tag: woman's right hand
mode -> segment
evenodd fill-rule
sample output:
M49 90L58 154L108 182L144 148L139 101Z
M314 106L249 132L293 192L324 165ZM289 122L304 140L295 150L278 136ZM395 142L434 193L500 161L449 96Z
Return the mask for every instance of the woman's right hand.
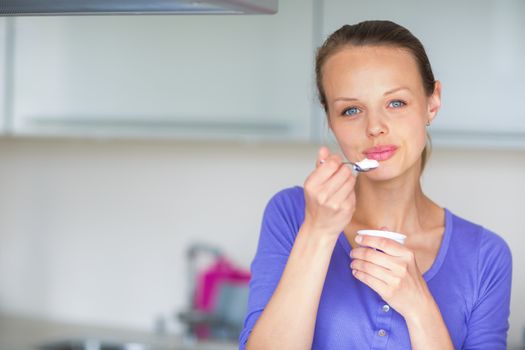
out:
M321 147L318 153L316 164L316 169L309 175L304 184L305 202L305 220L303 224L308 226L312 230L337 238L351 219L355 209L355 194L354 189L356 178L352 173L351 168L344 164L342 157L336 154L331 154L330 150L325 147Z

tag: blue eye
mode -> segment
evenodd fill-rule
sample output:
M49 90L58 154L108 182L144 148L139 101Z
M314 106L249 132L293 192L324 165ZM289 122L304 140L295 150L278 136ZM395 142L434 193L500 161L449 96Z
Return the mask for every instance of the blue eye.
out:
M357 115L360 111L359 108L355 107L351 107L343 111L342 115L345 116L353 116Z
M406 104L406 103L400 100L394 100L389 103L389 107L395 108L399 108L405 106Z

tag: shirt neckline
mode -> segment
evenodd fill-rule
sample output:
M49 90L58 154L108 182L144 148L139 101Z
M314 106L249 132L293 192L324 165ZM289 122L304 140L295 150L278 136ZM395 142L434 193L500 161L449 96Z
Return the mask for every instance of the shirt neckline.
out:
M452 213L446 208L444 208L445 214L445 218L444 231L442 239L438 253L433 263L430 268L423 275L424 280L427 282L431 280L435 276L442 266L446 256L449 247L452 231L453 222ZM338 241L346 253L348 258L351 250L351 246L346 237L343 231L339 236Z

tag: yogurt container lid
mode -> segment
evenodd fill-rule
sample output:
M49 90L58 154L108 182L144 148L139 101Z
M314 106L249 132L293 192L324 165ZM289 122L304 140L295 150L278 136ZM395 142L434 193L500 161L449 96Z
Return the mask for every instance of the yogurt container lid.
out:
M391 231L377 230L359 230L358 229L357 234L362 235L366 235L378 237L383 237L395 240L402 244L403 244L407 236L403 234Z

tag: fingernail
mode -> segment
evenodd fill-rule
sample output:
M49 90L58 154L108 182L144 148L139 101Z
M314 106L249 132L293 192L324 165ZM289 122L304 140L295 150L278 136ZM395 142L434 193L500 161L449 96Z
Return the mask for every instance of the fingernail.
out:
M361 243L362 241L362 237L361 235L357 235L355 238L355 240L357 243Z

